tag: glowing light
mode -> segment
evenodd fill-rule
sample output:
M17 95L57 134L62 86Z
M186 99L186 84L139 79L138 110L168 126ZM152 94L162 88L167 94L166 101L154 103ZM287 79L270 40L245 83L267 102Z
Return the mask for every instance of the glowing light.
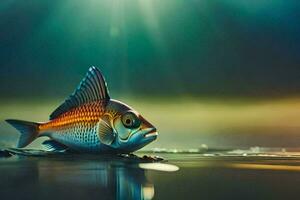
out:
M154 189L153 185L146 185L148 186L144 186L142 189L142 192L144 199L152 199L154 196Z
M180 170L179 169L179 167L174 165L169 164L155 163L142 163L138 165L140 166L139 167L143 169L155 170L160 171L172 172Z

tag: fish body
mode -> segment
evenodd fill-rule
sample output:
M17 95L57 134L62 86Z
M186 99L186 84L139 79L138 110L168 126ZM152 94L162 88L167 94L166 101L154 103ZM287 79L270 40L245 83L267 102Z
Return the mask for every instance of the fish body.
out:
M42 123L37 123L11 119L6 121L15 127L22 133L19 142L18 147L24 147L31 143L35 138L45 136L51 139L44 142L45 146L53 150L61 150L70 149L82 152L95 152L118 153L125 153L132 152L141 148L157 138L157 132L155 127L145 119L135 110L129 106L119 101L111 99L109 96L107 86L103 76L98 68L91 67L85 78L81 82L73 94L50 115L50 121Z
M47 136L61 143L74 149L86 151L94 151L101 150L101 143L98 137L97 132L97 124L105 112L105 106L103 102L99 101L97 102L91 102L75 108L50 121L46 123L39 124L39 133L42 135Z

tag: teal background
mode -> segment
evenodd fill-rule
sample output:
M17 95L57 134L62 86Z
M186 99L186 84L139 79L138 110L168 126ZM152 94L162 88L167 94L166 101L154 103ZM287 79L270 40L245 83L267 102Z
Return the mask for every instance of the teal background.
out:
M72 91L88 68L93 65L100 67L109 83L111 91L118 95L135 96L139 95L148 96L227 96L283 96L298 95L300 86L299 69L300 38L299 13L300 6L298 1L269 0L166 0L162 1L154 0L62 0L30 0L26 1L4 0L0 2L0 97L47 97L64 96Z

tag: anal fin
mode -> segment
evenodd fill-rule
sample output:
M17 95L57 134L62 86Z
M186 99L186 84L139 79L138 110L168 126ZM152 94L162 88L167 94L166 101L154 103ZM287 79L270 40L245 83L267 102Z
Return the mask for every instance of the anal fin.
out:
M65 145L58 142L54 140L47 140L42 143L47 150L52 151L64 151L68 149L69 148Z

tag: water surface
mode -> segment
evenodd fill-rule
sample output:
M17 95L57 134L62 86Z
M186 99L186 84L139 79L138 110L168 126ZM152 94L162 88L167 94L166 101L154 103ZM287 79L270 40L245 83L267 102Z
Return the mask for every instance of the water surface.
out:
M300 158L298 152L287 152L219 151L200 153L141 152L138 156L149 155L162 156L165 160L159 162L134 157L64 154L35 155L19 156L1 157L0 162L1 177L0 182L0 191L1 199L84 199L289 199L298 197L298 187L300 183Z

